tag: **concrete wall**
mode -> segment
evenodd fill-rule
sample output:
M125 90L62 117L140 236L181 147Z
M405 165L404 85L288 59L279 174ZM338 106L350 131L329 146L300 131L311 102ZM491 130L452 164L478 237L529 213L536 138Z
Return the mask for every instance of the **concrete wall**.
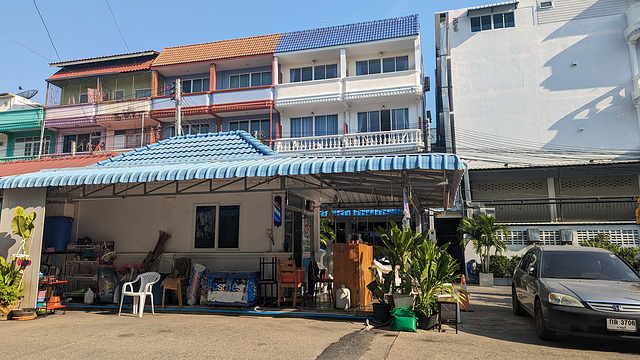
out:
M574 17L568 20L540 24L536 22L537 2L529 0L521 1L516 12L516 27L471 33L466 9L451 11L449 29L451 65L451 79L457 153L465 159L492 158L491 165L509 163L540 163L572 161L576 159L615 158L640 149L638 118L631 96L633 89L629 53L624 37L624 31L627 25L624 13L588 18ZM540 156L541 152L579 150L567 156ZM481 161L471 161L470 166L484 165ZM505 149L516 151L505 155Z
M46 192L44 188L36 189L5 189L3 194L1 215L0 218L0 256L7 258L18 252L20 248L21 241L19 236L12 234L11 225L16 206L22 206L28 214L32 212L36 212L35 226L32 232L30 241L27 244L27 250L31 249L29 253L32 261L32 265L27 267L23 276L24 286L23 294L24 296L21 306L24 308L35 308L37 297L39 266L41 258L41 254L45 212L45 196Z

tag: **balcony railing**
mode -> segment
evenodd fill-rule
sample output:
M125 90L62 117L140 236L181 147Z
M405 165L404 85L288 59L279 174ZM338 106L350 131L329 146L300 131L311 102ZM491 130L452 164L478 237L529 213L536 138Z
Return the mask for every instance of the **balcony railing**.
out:
M97 111L96 115L107 115L127 113L142 112L146 112L150 110L151 106L151 101L147 97L142 99L127 100L119 101L101 102L97 104Z
M69 119L76 119L91 118L96 115L96 103L84 103L82 104L68 105L64 105L51 107L47 107L45 113L45 121L56 121Z
M361 153L406 151L410 150L415 151L420 151L424 149L424 143L421 130L417 129L362 133L351 134L279 139L275 140L275 151L283 153L292 152L326 154L350 154Z

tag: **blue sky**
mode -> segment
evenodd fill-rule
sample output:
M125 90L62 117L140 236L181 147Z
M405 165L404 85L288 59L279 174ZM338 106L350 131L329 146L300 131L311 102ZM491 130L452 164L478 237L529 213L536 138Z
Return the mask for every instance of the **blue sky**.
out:
M434 12L499 2L483 0L413 1L409 0L385 1L282 1L180 1L90 0L35 0L57 51L53 47L32 0L20 0L4 5L0 17L0 92L19 92L18 87L40 91L33 100L44 104L47 78L58 69L49 67L48 63L147 50L160 51L166 47L323 27L323 21L330 26L416 14L420 14L424 66L425 75L433 78L434 60ZM434 109L432 89L427 98L427 109Z

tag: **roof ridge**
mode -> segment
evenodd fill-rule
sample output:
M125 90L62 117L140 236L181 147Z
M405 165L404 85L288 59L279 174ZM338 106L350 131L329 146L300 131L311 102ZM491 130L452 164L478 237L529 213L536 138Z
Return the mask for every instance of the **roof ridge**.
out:
M280 33L276 33L270 34L260 35L245 37L229 39L219 40L201 43L182 45L175 46L171 47L167 47L163 48L163 51L167 49L175 49L195 46L206 45L220 43L237 40L244 40L260 38L274 36L283 34L281 31Z

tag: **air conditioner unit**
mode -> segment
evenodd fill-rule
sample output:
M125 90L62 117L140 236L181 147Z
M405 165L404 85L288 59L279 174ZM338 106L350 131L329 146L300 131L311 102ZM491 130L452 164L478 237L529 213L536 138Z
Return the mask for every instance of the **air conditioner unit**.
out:
M530 228L526 230L527 236L527 240L528 244L540 243L540 230L536 228Z
M573 244L573 231L570 229L561 229L560 232L560 241L562 245L571 244Z

